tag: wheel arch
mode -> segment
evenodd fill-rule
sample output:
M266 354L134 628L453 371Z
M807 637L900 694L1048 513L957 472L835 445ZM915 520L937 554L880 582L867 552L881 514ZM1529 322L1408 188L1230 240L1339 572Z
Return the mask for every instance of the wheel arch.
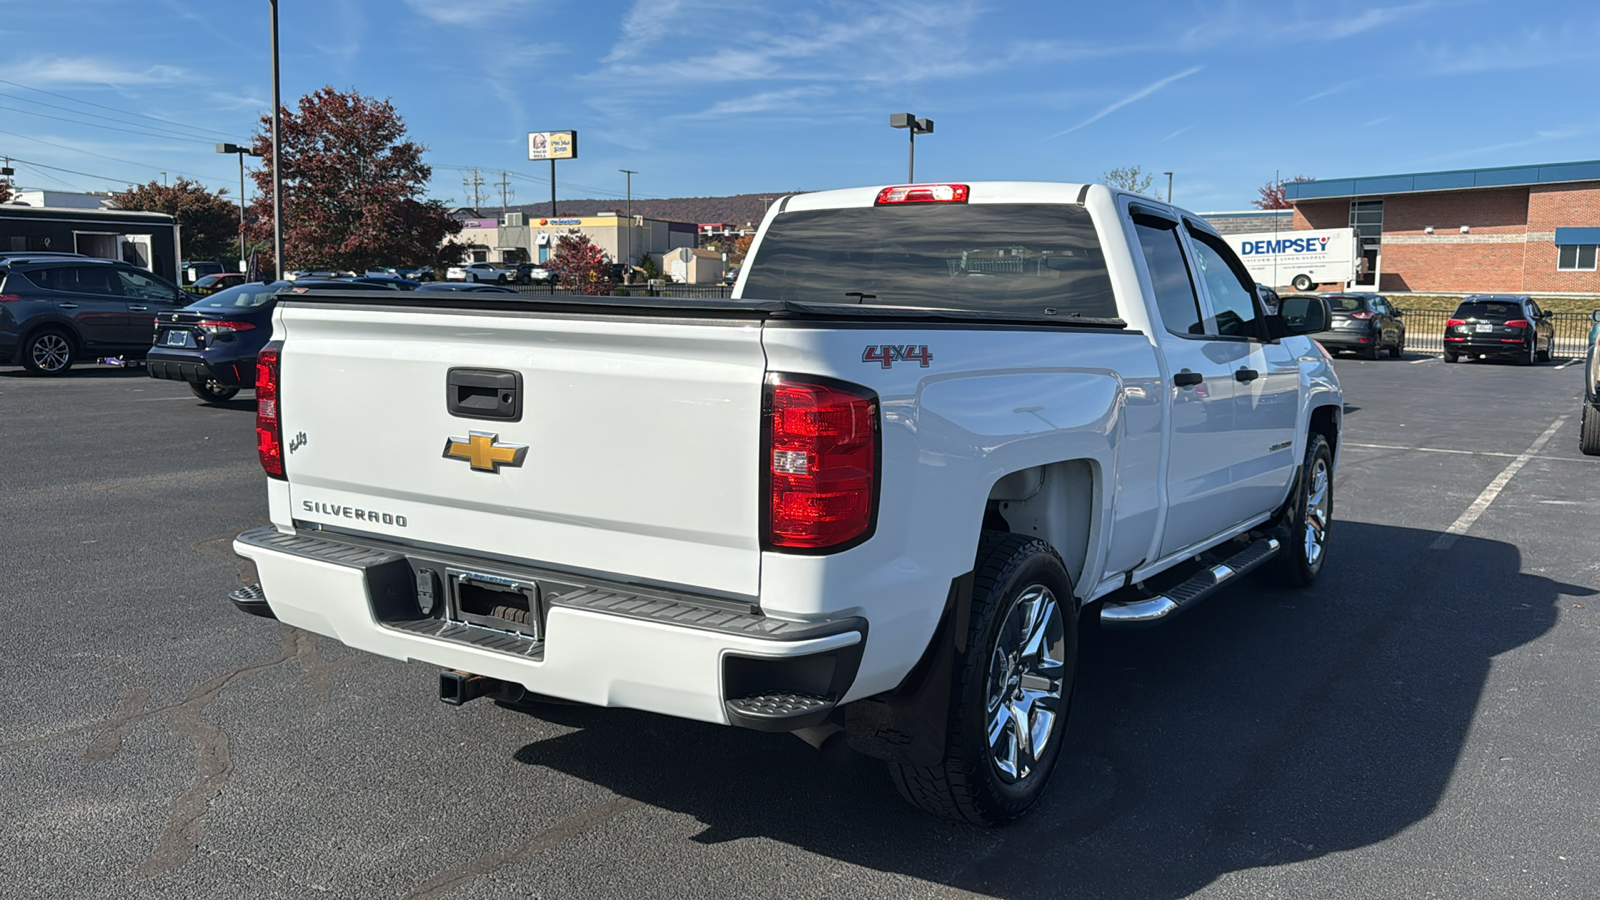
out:
M1090 560L1095 559L1101 532L1102 486L1098 461L1091 458L1077 458L1026 467L1008 473L997 479L988 492L984 510L984 528L1043 539L1053 547L1062 560L1072 581L1077 604L1081 607L1086 585L1096 573L1086 571Z
M64 334L72 344L76 360L84 351L84 343L81 336L68 318L50 317L34 323L19 333L16 346L19 357L26 344L42 332L51 331Z

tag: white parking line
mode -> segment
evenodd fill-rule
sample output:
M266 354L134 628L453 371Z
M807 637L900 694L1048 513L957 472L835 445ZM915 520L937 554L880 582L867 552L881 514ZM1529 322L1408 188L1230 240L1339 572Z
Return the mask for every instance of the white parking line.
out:
M1508 465L1484 490L1450 527L1434 541L1430 548L1434 550L1445 550L1452 546L1460 535L1466 532L1492 503L1507 484L1527 462L1535 456L1567 420L1568 416L1560 416L1532 443L1528 449L1511 461Z
M1555 367L1558 370L1567 368L1581 361L1580 359L1575 358Z
M1395 445L1346 442L1343 446L1349 448L1384 450L1396 450L1416 452L1438 453L1485 456L1514 457L1518 455L1507 452L1418 447Z
M1435 357L1427 356L1420 359L1414 360L1408 364L1419 364L1434 361Z

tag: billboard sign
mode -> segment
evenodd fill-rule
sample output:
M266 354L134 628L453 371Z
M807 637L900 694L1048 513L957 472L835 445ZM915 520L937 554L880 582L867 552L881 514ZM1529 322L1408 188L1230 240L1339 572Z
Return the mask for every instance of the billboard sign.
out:
M530 132L528 139L530 160L552 160L577 158L577 142L576 131Z

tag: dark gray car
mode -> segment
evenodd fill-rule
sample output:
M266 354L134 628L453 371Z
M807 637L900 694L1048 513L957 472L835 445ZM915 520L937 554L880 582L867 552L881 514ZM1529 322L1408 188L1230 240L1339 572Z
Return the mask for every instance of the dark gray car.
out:
M0 364L20 364L35 374L58 375L67 372L76 360L105 356L125 356L141 360L149 349L157 315L178 309L196 299L168 281L141 268L109 259L39 257L13 257L0 262Z

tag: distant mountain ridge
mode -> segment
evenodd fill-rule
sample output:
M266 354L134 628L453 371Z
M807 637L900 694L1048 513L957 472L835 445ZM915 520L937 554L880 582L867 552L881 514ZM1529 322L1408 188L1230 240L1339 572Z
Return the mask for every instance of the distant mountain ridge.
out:
M661 220L695 223L729 223L742 228L748 222L752 228L759 225L768 204L797 191L762 194L747 194L718 197L668 198L633 198L631 206L633 214ZM556 205L561 217L586 217L609 211L626 212L628 205L624 199L571 199L561 198ZM506 210L523 212L533 221L551 216L551 204L547 201L540 203L525 203L509 205ZM484 204L477 209L486 216L497 214L501 209L498 205Z

